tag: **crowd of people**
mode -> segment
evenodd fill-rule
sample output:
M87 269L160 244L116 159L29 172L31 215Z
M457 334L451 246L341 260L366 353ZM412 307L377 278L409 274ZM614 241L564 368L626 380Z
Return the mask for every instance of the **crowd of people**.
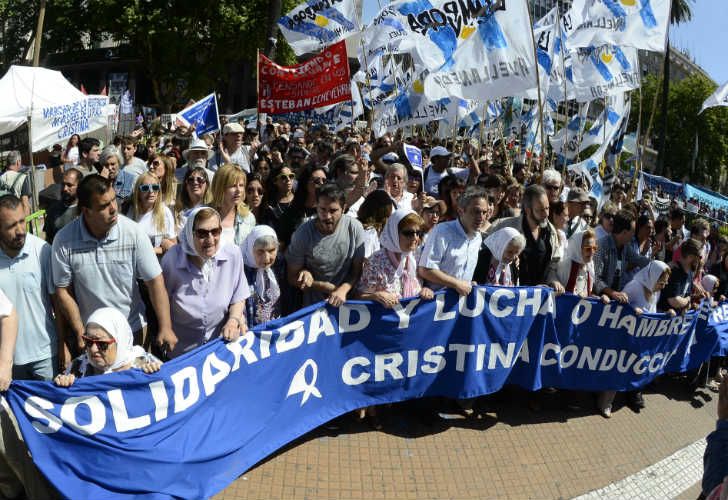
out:
M118 137L109 145L75 135L58 153L53 164L56 185L49 187L43 233L31 235L26 229L30 193L17 151L6 155L12 163L0 181L0 266L0 390L6 390L12 379L52 380L60 386L70 386L76 378L134 368L153 373L161 364L220 336L231 342L251 328L323 300L335 308L352 299L372 300L390 308L403 298L417 296L429 301L437 291L448 288L467 296L475 285L548 286L557 294L568 293L631 305L639 313L681 314L706 299L718 300L728 295L728 239L701 217L686 222L686 212L673 205L664 217L647 198L635 202L629 185L613 187L611 200L598 204L581 179L512 159L499 144L480 147L468 140L441 141L390 134L374 141L368 132L347 129L334 135L326 127L269 122L259 131L236 122L226 123L219 135L153 134L143 141L137 136ZM6 437L2 451L19 481L0 492L12 499L24 481L27 488L43 488L42 481L28 485L22 463L23 448ZM604 392L595 397L597 412L609 419L616 393ZM405 141L421 148L425 168L410 164L402 147ZM624 396L636 412L646 404L637 390ZM378 426L374 409L365 413ZM466 413L473 409L461 402Z

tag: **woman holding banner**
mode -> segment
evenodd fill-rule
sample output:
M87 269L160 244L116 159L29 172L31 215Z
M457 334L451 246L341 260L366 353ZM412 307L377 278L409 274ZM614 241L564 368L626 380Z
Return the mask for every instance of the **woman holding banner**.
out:
M518 257L525 247L526 243L525 237L515 228L506 227L496 231L485 239L478 255L478 261L473 278L476 283L499 286L518 286Z

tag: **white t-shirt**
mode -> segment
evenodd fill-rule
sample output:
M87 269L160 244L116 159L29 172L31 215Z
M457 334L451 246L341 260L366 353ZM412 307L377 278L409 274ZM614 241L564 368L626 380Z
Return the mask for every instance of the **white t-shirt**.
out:
M167 206L163 206L164 214L164 231L160 232L154 225L153 216L151 211L143 215L138 221L138 223L142 229L149 237L153 247L157 247L160 246L163 239L170 239L176 237L174 217L171 211Z
M447 169L440 173L436 172L433 168L429 167L425 171L424 180L424 192L432 194L438 194L438 185L441 179L448 176L448 171L461 178L467 182L469 174L469 170L465 168L453 168Z

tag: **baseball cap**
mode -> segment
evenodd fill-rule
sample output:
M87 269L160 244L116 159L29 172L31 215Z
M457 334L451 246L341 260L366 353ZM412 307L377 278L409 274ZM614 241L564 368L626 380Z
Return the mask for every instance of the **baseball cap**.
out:
M231 122L226 124L223 129L223 135L230 133L244 133L244 129L243 128L239 123L235 122Z
M452 155L452 153L442 146L436 146L431 149L430 154L430 158L433 158L439 156L443 156L447 157Z
M576 187L572 187L569 191L567 198L567 202L589 202L589 197L584 189Z

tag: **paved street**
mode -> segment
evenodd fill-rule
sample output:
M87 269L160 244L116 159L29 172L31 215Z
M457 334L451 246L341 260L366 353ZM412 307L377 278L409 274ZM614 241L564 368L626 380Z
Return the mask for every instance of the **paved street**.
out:
M541 412L528 409L528 394L518 389L510 388L481 402L484 412L478 419L449 418L429 427L413 417L419 410L408 404L398 405L382 412L384 425L382 431L374 431L367 425L346 417L338 433L322 428L308 434L248 472L214 498L221 500L287 498L308 499L343 498L350 499L405 498L420 499L465 498L571 498L602 488L632 475L706 436L715 426L717 393L705 388L694 394L687 390L683 381L666 379L645 393L647 408L638 415L618 403L612 418L607 420L591 412L591 395L581 395L584 411L565 409L567 398L562 394L541 396ZM694 499L700 491L694 485L678 497ZM677 481L682 467L671 476Z

